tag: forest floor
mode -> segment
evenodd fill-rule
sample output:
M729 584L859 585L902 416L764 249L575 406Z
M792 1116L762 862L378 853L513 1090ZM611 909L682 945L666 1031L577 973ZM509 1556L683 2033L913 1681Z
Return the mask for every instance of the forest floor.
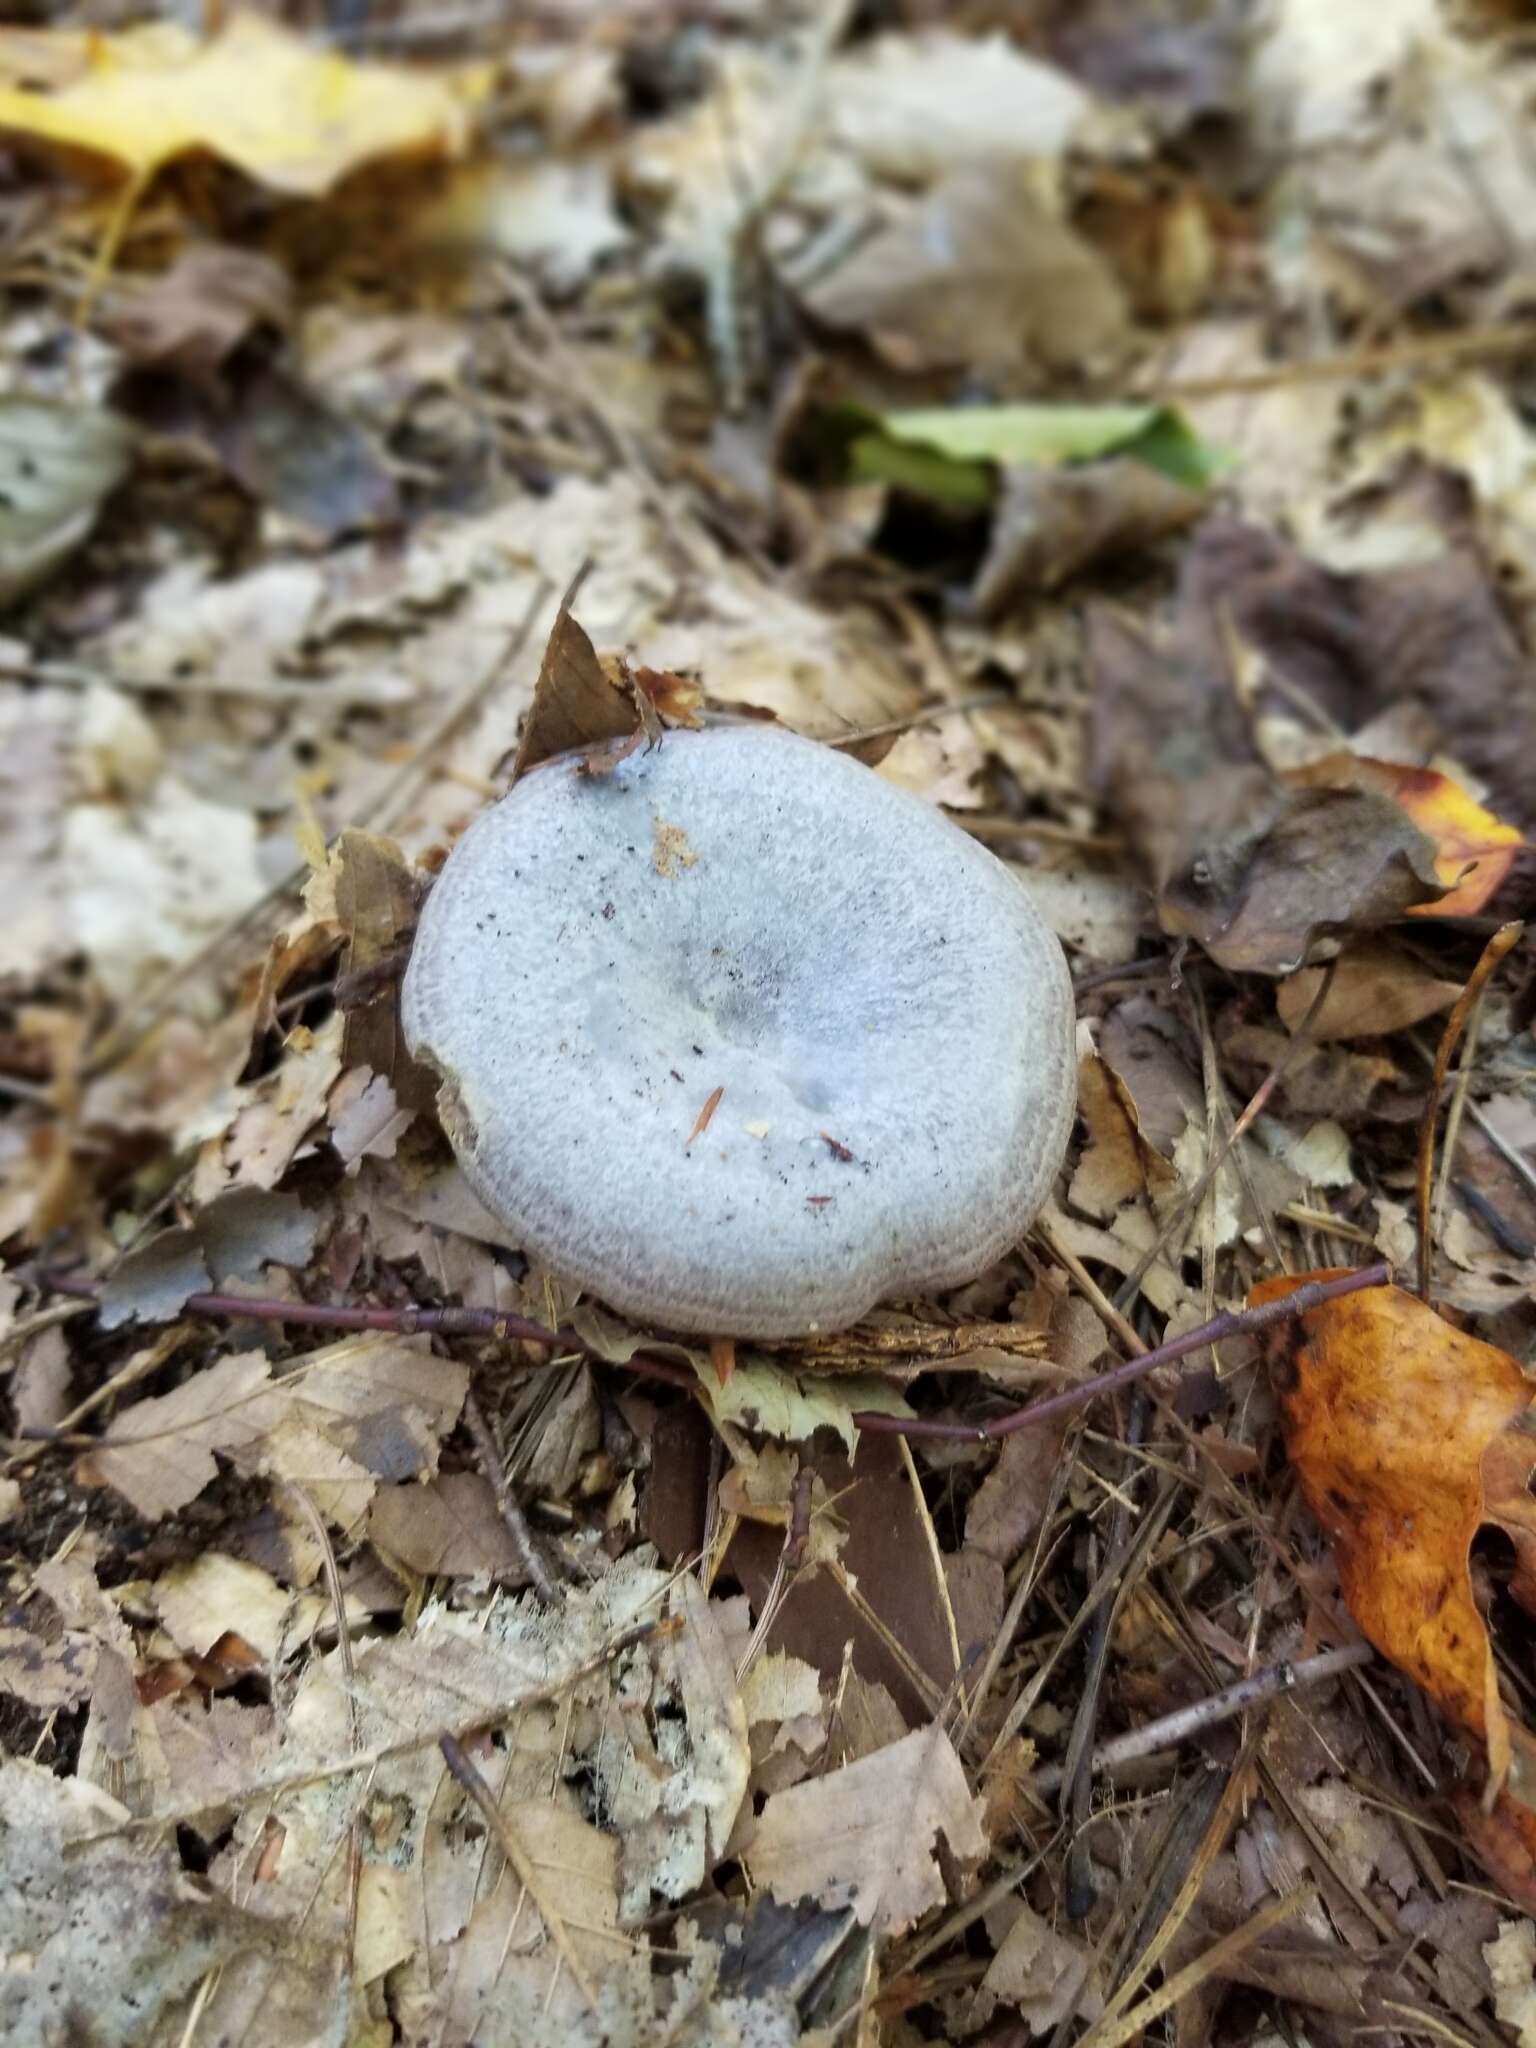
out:
M1498 3L852 0L566 0L540 8L338 10L325 26L233 12L209 31L56 22L0 31L0 2024L8 2044L825 2045L1536 2043L1536 1458L1524 1365L1536 1349L1536 962L1519 921L1536 900L1535 34ZM397 1024L398 977L422 894L463 828L508 788L537 685L558 713L579 675L631 717L771 718L858 755L1005 859L1065 947L1078 997L1079 1121L1056 1188L1025 1243L967 1285L811 1344L680 1343L562 1289L470 1195ZM1224 1335L1015 1430L1015 1412L1227 1315ZM1241 1314L1315 1274L1388 1264L1393 1280L1251 1328Z

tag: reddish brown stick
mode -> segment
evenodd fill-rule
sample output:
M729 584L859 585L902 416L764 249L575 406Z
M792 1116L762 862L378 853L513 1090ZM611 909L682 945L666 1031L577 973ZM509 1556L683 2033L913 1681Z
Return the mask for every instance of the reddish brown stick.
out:
M851 1418L859 1429L926 1439L991 1442L1076 1408L1206 1346L1300 1315L1325 1302L1366 1288L1390 1284L1390 1267L1384 1262L1331 1280L1306 1283L1291 1293L1255 1308L1225 1312L1203 1325L1088 1380L977 1425L856 1410ZM181 1305L186 1312L227 1319L250 1318L316 1328L524 1340L603 1361L602 1350L571 1327L552 1329L528 1318L495 1309L471 1307L389 1309L319 1305L198 1292ZM687 1367L643 1351L622 1362L627 1369L696 1391L697 1378ZM46 1284L56 1292L89 1299L96 1291L88 1283L49 1276Z

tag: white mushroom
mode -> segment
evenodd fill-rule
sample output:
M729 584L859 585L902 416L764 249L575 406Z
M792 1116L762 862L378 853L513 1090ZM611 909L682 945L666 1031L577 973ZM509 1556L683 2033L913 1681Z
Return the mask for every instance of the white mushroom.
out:
M675 1329L775 1339L848 1325L884 1298L922 1294L969 1279L1019 1239L1046 1194L1063 1154L1076 1106L1072 993L1061 950L1013 874L930 806L838 752L770 727L681 732L593 777L567 757L538 767L466 831L427 901L402 992L407 1040L440 1073L442 1124L475 1191L537 1260L633 1317Z

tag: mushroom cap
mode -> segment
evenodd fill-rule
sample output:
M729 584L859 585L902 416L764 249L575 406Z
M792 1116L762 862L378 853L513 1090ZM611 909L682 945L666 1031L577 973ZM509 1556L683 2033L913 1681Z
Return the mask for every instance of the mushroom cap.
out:
M442 1124L476 1193L534 1258L633 1317L675 1329L774 1339L847 1326L884 1298L936 1290L974 1276L1022 1236L1058 1169L1075 1112L1073 998L1063 954L1014 874L932 807L841 753L778 728L743 726L667 734L659 746L590 776L567 756L534 769L463 834L426 903L403 987L403 1023L412 1051L439 1071Z

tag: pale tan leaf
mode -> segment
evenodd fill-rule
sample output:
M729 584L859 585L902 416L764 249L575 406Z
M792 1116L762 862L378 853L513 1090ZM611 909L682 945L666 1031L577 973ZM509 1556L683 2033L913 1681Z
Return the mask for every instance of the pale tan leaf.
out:
M1025 1903L1019 1900L1016 1915L983 1980L982 1991L1018 2011L1034 2035L1045 2035L1071 2013L1092 2021L1103 2006L1102 1995L1088 1983L1094 1956L1087 1944L1052 1927Z
M684 1618L684 1629L676 1644L675 1657L692 1754L688 1788L688 1802L702 1807L707 1815L709 1846L716 1858L722 1854L746 1790L750 1769L746 1711L737 1685L733 1661L717 1612L691 1573L680 1580L674 1602Z
M745 1858L755 1882L768 1886L783 1904L810 1896L829 1910L851 1905L861 1923L887 1935L901 1932L948 1896L936 1855L942 1834L950 1856L962 1864L980 1860L989 1845L981 1825L982 1803L970 1795L962 1765L943 1729L935 1724L842 1769L770 1797Z
M235 1354L191 1378L170 1393L133 1404L116 1414L100 1445L83 1461L93 1477L117 1488L144 1515L156 1518L182 1507L213 1481L217 1471L213 1450L228 1451L258 1440L281 1418L286 1398L271 1387L269 1361L259 1352Z
M68 1630L51 1642L23 1626L0 1625L0 1696L8 1695L44 1712L72 1708L90 1696L97 1666L98 1644L92 1635Z
M413 1954L418 1944L419 1928L410 1874L384 1861L364 1861L359 1874L356 1937L354 1954L357 1982L368 1985Z
M262 1472L303 1485L326 1517L350 1530L365 1512L379 1478L410 1478L435 1469L440 1441L457 1419L469 1378L464 1366L432 1357L429 1340L366 1332L310 1355L303 1369L274 1384L262 1353L239 1354L193 1376L170 1394L142 1401L118 1412L101 1443L81 1464L91 1477L119 1488L145 1515L167 1514L195 1497L216 1476L215 1451L252 1472Z
M155 1583L154 1600L164 1627L179 1647L204 1656L226 1632L238 1635L267 1661L274 1661L303 1642L313 1631L327 1605L316 1593L294 1594L280 1587L274 1578L256 1566L209 1549L187 1564L172 1566Z
M813 1666L788 1653L773 1651L755 1660L742 1683L742 1700L749 1725L764 1721L780 1721L798 1716L819 1714L822 1705L819 1675Z
M302 1027L294 1032L288 1053L274 1073L255 1086L254 1098L240 1111L224 1144L226 1160L237 1185L273 1188L286 1171L311 1130L324 1113L327 1096L340 1070L341 1018L335 1014L313 1034Z
M1495 2008L1498 2019L1514 2032L1520 2048L1536 2048L1536 1926L1528 1919L1501 1921L1498 1937L1484 1944L1482 1953L1494 1982Z
M464 1472L439 1476L426 1485L400 1485L379 1489L368 1513L368 1535L381 1551L411 1570L426 1575L488 1575L521 1583L526 1575L519 1552L498 1511L492 1485L478 1473Z

